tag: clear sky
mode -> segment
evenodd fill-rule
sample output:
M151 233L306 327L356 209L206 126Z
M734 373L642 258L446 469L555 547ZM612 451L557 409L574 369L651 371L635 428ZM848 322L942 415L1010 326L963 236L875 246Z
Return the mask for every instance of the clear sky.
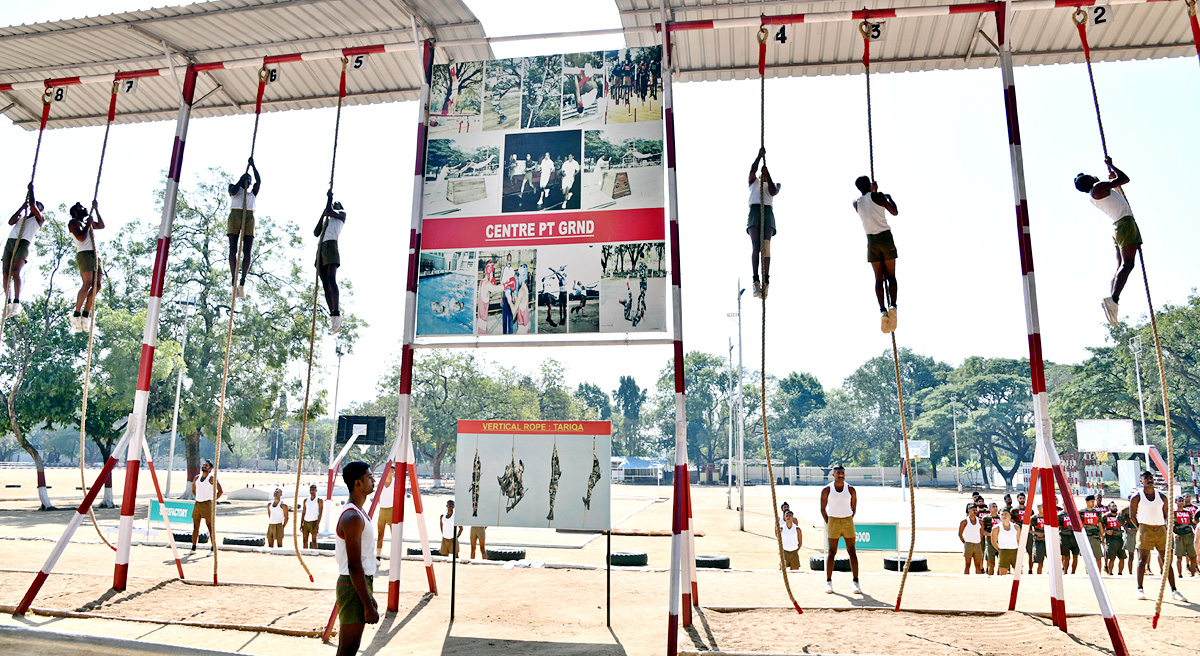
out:
M873 75L877 180L899 205L901 215L891 220L899 253L899 344L955 365L967 356L1024 357L1028 355L1000 71L988 70ZM862 227L850 204L857 196L852 180L867 172L865 87L861 76L767 80L767 155L775 179L786 184L775 205L780 229L773 245L767 368L775 374L808 370L830 388L890 343L880 331ZM1109 222L1070 183L1077 172L1102 173L1103 164L1085 68L1073 65L1017 69L1016 73L1045 356L1054 362L1079 362L1108 336L1100 306L1115 265ZM749 243L745 234L746 172L758 146L758 81L676 84L675 89L685 348L723 354L737 329L733 319L738 281L749 284ZM1110 153L1134 181L1127 190L1141 227L1156 304L1183 302L1200 277L1195 181L1200 173L1200 66L1195 58L1095 65ZM352 218L342 236L343 265L338 277L353 280L355 292L347 307L372 325L343 364L340 405L373 398L378 377L399 353L404 280L403 253L407 243L416 102L344 109L337 189ZM265 178L259 213L294 220L306 233L322 205L335 117L332 109L263 114L256 159ZM170 152L173 122L113 127L100 199L110 226L134 219L159 224L152 201ZM670 355L669 347L594 347L566 349L493 349L479 355L534 373L544 357L555 357L568 367L568 383L591 380L612 391L623 373L650 387ZM490 36L619 26L612 0L575 0L569 13L560 1L505 2L469 0ZM49 206L88 200L103 131L102 127L48 131L39 164L38 193ZM209 167L240 168L246 159L253 115L192 120L184 169L185 183ZM148 8L146 0L71 0L2 4L0 23L7 25ZM0 197L20 203L36 135L1 122ZM621 37L502 44L493 49L501 57L621 47ZM744 355L750 368L760 360L761 303L746 293L743 299ZM1122 298L1122 317L1138 318L1147 312L1138 272ZM329 386L336 360L330 347L323 357Z

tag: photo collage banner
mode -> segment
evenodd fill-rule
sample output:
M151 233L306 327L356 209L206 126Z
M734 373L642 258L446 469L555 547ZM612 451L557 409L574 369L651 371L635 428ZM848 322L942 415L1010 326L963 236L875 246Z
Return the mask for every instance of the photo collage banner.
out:
M434 65L430 94L419 266L417 334L423 336L665 332L667 326L663 111L660 46Z
M607 530L611 528L611 423L607 421L515 421L499 420L475 421L459 420L458 425L455 478L455 515L457 525Z

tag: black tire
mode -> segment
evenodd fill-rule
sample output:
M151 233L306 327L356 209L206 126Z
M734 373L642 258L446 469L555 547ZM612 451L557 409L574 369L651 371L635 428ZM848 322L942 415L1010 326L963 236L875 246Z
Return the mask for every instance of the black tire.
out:
M620 551L615 551L610 554L609 564L615 566L646 566L648 563L648 555L644 552Z
M318 540L318 550L326 550L331 551L335 550L335 541L324 541Z
M730 569L730 558L727 556L698 554L695 559L697 568Z
M174 539L176 543L184 543L191 544L192 536L191 532L173 532ZM200 533L198 539L198 544L207 544L209 540L207 533Z
M888 556L884 558L884 566L885 570L902 572L907 559L901 556ZM930 571L928 565L927 559L923 557L918 557L914 556L909 571L912 572L926 572Z
M407 547L406 554L412 556L419 556L423 555L423 551L421 547ZM437 553L436 550L431 553Z
M852 572L850 560L848 556L840 555L835 558L834 571L841 572ZM810 556L809 566L810 570L817 571L824 571L826 560L824 555Z
M222 538L222 544L230 546L264 547L266 543L265 537L247 536L228 536Z
M493 547L486 550L488 560L507 561L513 561L526 559L526 549L506 547Z

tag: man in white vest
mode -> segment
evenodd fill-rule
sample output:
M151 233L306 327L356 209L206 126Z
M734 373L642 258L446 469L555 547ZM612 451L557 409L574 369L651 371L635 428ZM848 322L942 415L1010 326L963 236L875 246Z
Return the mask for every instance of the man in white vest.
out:
M863 594L859 583L858 574L859 569L855 545L855 530L853 518L856 512L857 500L856 492L853 487L845 482L845 471L843 465L836 465L832 471L833 481L822 490L820 500L820 510L826 525L828 548L826 555L825 570L827 579L825 587L825 593L833 594L832 575L837 554L839 539L844 539L851 565L854 593Z
M1176 582L1170 562L1164 562L1166 550L1167 531L1166 522L1167 505L1165 495L1160 491L1155 489L1153 475L1148 471L1144 471L1141 476L1143 488L1131 498L1130 513L1132 522L1137 526L1137 547L1139 555L1137 574L1137 589L1136 598L1140 600L1146 599L1143 589L1143 578L1152 550L1158 550L1160 568L1165 571L1172 591L1172 599L1182 602L1188 601L1176 588Z
M207 459L201 466L201 473L192 481L192 491L194 499L194 503L191 515L194 524L193 529L191 551L195 552L198 538L201 519L205 522L210 536L214 535L212 526L213 508L216 500L223 494L223 490L217 481L213 472L213 463Z

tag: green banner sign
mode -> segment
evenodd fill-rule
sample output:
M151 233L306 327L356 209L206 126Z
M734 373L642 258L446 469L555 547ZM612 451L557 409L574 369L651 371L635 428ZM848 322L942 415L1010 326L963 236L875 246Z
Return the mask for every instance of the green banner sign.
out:
M172 522L187 522L190 518L191 511L195 502L189 501L175 501L171 500L166 502L167 513ZM161 507L157 500L151 500L149 520L153 522L164 522Z
M899 536L898 525L894 523L871 523L855 522L856 544L856 549L861 550L886 551L897 551L899 547ZM839 547L844 547L844 539L839 539Z

